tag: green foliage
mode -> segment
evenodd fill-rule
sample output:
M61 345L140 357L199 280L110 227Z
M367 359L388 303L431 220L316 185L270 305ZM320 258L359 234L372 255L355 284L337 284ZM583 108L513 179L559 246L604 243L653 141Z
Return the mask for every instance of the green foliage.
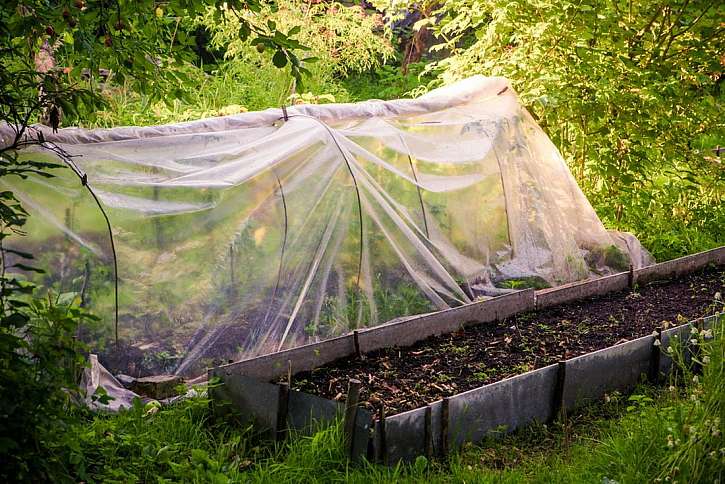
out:
M448 0L440 10L439 34L448 41L440 46L451 50L451 54L436 65L441 81L448 82L477 73L509 77L524 102L563 153L577 179L607 226L633 231L657 258L668 258L719 245L725 238L725 188L725 171L708 150L725 140L721 84L720 48L725 38L718 1L690 1L625 2L621 0L586 0L582 2Z
M0 469L0 478L6 481L25 480L43 480L53 473L56 463L56 456L62 445L64 432L73 418L68 408L74 398L78 397L77 382L80 370L84 366L83 345L76 341L75 335L80 324L93 322L93 318L77 306L75 294L62 294L56 297L33 298L34 286L17 273L20 269L26 273L43 272L32 265L32 254L6 248L4 244L9 236L22 236L28 214L13 193L4 190L0 195L0 395L0 461L4 462ZM18 158L11 145L0 149L0 176L25 178L32 174L49 177L54 164ZM22 132L18 131L15 142L19 143Z
M18 292L30 292L31 286L20 284L22 291L14 290L8 293L0 326L0 387L3 397L0 401L0 459L4 464L0 470L0 476L5 480L43 480L55 475L57 464L65 458L68 428L75 420L73 407L82 396L77 389L80 372L85 364L84 345L75 339L79 325L92 323L94 319L78 307L75 294L63 294L54 298L32 299L28 303L16 298Z
M74 439L67 456L67 475L58 477L73 481L78 480L97 482L210 482L217 483L240 482L243 468L252 463L249 459L261 452L260 447L252 447L251 434L245 429L237 430L220 421L213 419L209 407L209 400L202 396L186 399L183 403L164 408L143 404L137 399L132 408L117 415L94 415L91 420L77 424L68 432Z
M281 106L287 102L291 80L290 76L284 75L276 68L262 58L251 62L233 60L222 63L209 71L192 66L183 67L189 81L184 86L185 98L173 98L166 101L154 101L133 91L130 85L108 88L104 92L108 105L107 109L86 117L80 124L85 127L110 127L124 125L140 126L187 121L216 116L237 114L243 112ZM314 92L327 93L337 101L348 101L346 92L338 83L323 79L311 78L305 83L305 89ZM307 102L318 102L325 99L306 97Z
M289 64L291 76L300 80L303 72L293 49L305 49L290 33L284 34L276 30L274 23L260 23L255 13L263 9L258 0L221 2L216 0L172 1L159 4L149 0L137 1L115 0L99 2L94 0L50 1L5 1L0 8L0 36L3 46L0 50L0 120L15 125L22 135L29 123L41 118L56 129L60 125L62 115L71 123L98 109L103 100L98 95L98 84L103 72L112 74L116 83L129 85L134 92L141 93L153 100L183 98L186 92L182 86L189 81L183 67L196 59L195 37L180 25L183 19L209 12L218 19L225 15L237 15L237 35L274 48L279 53L274 64L282 67Z
M388 33L384 30L379 16L366 14L360 7L346 7L338 3L314 3L295 0L284 0L280 2L264 4L261 15L279 31L294 35L300 40L293 47L298 49L303 45L312 55L300 60L299 68L304 73L310 74L310 78L318 80L322 77L329 79L333 76L343 76L356 72L362 72L377 68L394 54ZM225 58L240 61L252 62L276 56L279 50L269 53L265 44L240 38L236 35L241 18L227 13L220 22L207 15L197 20L212 32L212 45L226 49ZM265 48L252 48L261 45Z
M421 85L427 84L433 80L433 75L425 70L427 64L421 62L408 65L407 73L403 73L399 67L390 64L381 66L374 70L362 73L357 73L349 76L343 80L343 84L349 93L352 101L361 101L371 99L379 99L384 100L397 99L416 95Z

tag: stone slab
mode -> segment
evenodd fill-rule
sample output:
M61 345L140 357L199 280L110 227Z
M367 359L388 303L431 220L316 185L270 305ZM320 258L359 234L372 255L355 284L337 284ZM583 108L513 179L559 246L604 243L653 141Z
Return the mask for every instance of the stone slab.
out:
M710 264L721 265L725 265L725 245L718 248L645 267L634 271L634 282L638 284L645 284L654 280L669 279L681 276L685 274L693 272Z
M517 313L534 309L534 289L527 289L484 301L470 303L462 306L415 317L401 321L391 322L359 331L359 343L361 351L365 353L393 346L409 346L417 342L432 336L453 332L467 325L494 321L503 319Z
M136 393L145 396L158 400L160 400L177 395L176 387L182 384L183 380L181 377L173 375L156 375L135 379L130 385L130 389Z
M479 442L490 436L505 432L511 432L524 425L537 421L544 423L552 417L554 396L557 374L557 365L551 365L546 367L462 393L450 398L449 405L450 426L452 447L460 447L466 442Z
M553 288L536 291L536 308L541 309L573 301L627 289L629 285L629 273L625 272L595 279L567 284Z
M634 388L641 379L642 374L647 375L653 350L654 337L650 335L633 340L622 344L607 348L566 361L566 376L564 386L564 405L567 410L573 410L600 399L606 394L615 391L626 392Z

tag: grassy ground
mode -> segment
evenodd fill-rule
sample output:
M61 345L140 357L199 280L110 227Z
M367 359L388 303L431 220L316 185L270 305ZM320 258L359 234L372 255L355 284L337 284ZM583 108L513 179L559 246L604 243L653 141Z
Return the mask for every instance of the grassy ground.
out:
M481 445L466 447L446 461L429 462L422 457L412 464L388 468L372 464L349 465L344 457L339 425L326 428L309 437L300 436L277 448L255 440L249 430L229 422L214 419L204 398L195 398L165 409L140 405L117 416L94 416L88 423L73 430L77 434L66 471L75 480L111 482L474 482L559 482L564 483L721 482L725 476L725 442L721 431L725 409L724 340L720 337L711 339L707 333L695 336L702 349L698 360L703 366L702 374L695 375L683 365L669 386L655 388L642 385L632 396L608 395L602 403L549 425L538 425ZM714 333L722 335L724 326L721 322ZM682 352L676 349L675 358L681 359Z

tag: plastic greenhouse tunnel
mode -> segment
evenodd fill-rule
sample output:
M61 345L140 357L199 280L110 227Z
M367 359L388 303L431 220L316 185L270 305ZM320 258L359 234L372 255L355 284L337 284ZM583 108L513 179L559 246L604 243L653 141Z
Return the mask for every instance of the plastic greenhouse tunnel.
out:
M543 288L641 267L653 261L632 235L607 231L584 196L556 148L523 107L506 79L478 77L433 91L415 100L371 101L355 104L303 105L170 125L97 130L32 128L43 133L44 144L27 148L20 155L59 162L66 167L53 170L54 178L2 179L30 212L26 236L10 239L16 249L34 253L46 274L26 273L27 277L54 293L76 292L103 324L82 334L110 370L141 376L165 371L192 378L211 366L319 341L399 318L446 309L528 287ZM7 144L10 128L0 125L0 144Z

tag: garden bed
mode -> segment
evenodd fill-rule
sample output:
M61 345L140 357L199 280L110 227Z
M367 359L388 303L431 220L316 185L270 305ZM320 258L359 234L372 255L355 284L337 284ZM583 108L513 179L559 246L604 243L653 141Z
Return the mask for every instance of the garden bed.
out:
M637 288L633 291L627 290L510 317L501 321L466 327L454 333L432 337L405 348L386 348L369 353L361 359L350 357L294 376L291 388L336 400L344 400L349 379L354 378L362 382L361 403L370 410L382 403L388 415L420 407L437 400L518 374L649 334L655 329L680 324L712 312L715 294L725 289L725 267L712 267L669 281L657 281Z

